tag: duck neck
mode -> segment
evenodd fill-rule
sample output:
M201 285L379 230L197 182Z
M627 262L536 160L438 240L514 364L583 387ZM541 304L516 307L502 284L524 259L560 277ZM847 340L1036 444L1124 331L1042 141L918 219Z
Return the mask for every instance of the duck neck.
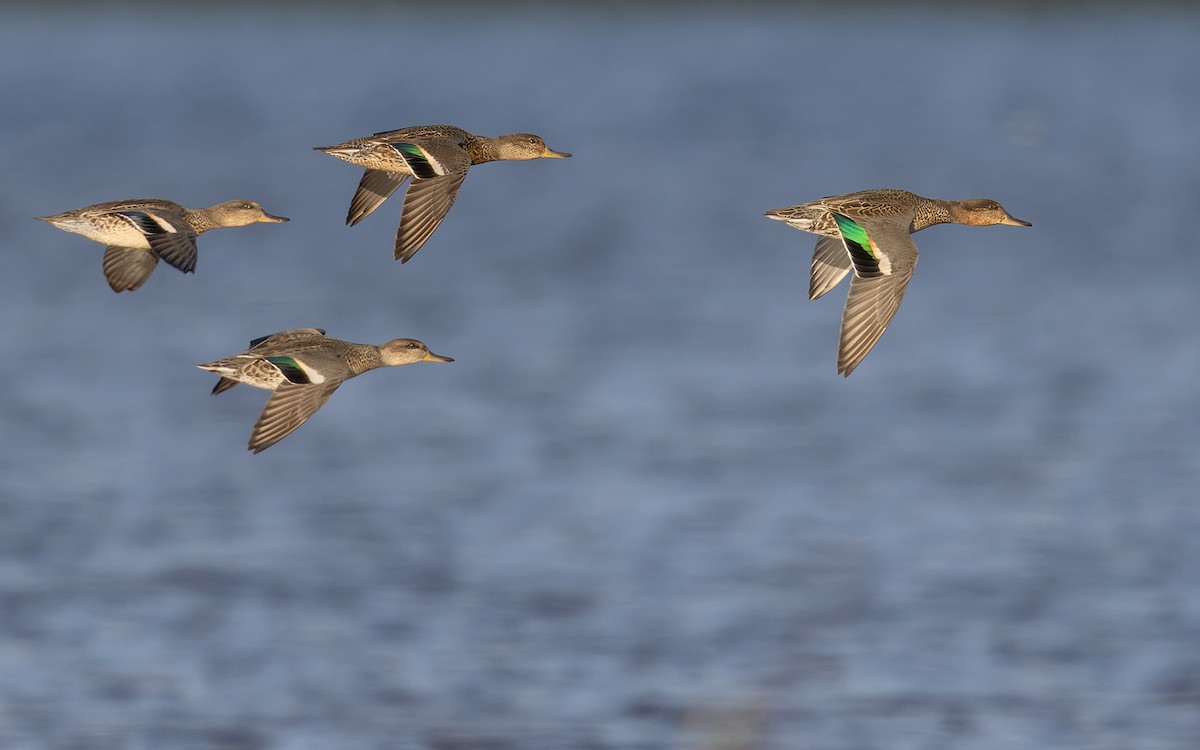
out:
M469 153L472 164L479 164L499 160L501 159L498 149L496 141L490 138L470 135L463 144L463 148Z
M182 213L184 218L196 233L198 235L221 226L213 217L212 212L212 208L190 209L184 207Z
M951 202L937 199L928 199L920 204L914 216L910 232L916 232L933 225L955 222L954 213L954 207Z
M361 344L352 344L342 357L353 375L357 375L384 365L378 346Z

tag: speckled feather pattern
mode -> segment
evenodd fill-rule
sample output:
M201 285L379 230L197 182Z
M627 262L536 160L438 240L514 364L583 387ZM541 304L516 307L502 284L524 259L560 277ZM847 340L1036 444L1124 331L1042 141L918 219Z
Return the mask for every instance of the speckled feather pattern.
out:
M272 392L252 431L248 446L255 453L261 452L288 435L311 417L343 382L372 369L410 364L423 361L448 362L453 359L432 354L422 342L412 339L395 339L380 346L355 343L327 337L323 329L305 328L286 331L255 339L244 353L196 366L222 376L212 391L216 394L243 383Z
M412 176L412 181L406 191L393 250L396 259L406 263L428 241L455 202L459 188L471 166L497 160L527 160L539 158L565 158L571 155L551 150L540 137L529 134L511 134L493 138L474 135L458 127L447 125L431 125L401 128L349 140L334 146L315 147L319 151L366 169L351 202L345 223L353 226L372 213Z
M78 234L107 246L103 262L104 275L115 292L135 290L140 287L152 273L160 258L185 273L193 273L197 260L196 238L201 234L214 228L243 226L258 222L287 222L286 218L269 214L253 201L237 200L199 209L190 209L172 201L157 199L133 199L96 204L50 216L38 217L62 230Z
M847 377L874 347L896 313L917 262L918 251L910 235L935 224L952 223L980 226L999 224L1026 226L1030 225L1013 217L999 204L989 199L950 201L926 198L904 190L885 189L861 191L768 211L766 215L801 230L822 236L814 250L810 275L809 299L818 299L854 270L839 333L838 372ZM840 240L841 252L831 240Z

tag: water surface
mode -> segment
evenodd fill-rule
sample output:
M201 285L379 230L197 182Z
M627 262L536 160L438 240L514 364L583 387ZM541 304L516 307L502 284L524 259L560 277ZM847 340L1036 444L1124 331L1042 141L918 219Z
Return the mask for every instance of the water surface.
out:
M244 12L13 11L1 32L5 194L0 204L0 310L6 322L0 465L0 740L8 748L709 748L724 730L743 748L1192 749L1200 742L1200 512L1196 504L1198 263L1193 237L1200 164L1200 21L1193 12L939 10L630 12L625 10L418 13L363 5L347 15L272 7ZM936 227L917 236L923 260L892 328L849 380L834 374L842 290L812 304L805 299L812 238L761 217L765 209L858 189L895 186L938 197L995 197L1033 229ZM574 159L476 167L445 224L409 264L390 260L398 201L351 229L342 224L358 171L309 149L378 130L439 121L487 134L533 130ZM265 394L246 388L211 398L212 377L194 368L272 330L315 325L356 342L415 336L457 362L372 372L344 387L309 424L259 457L244 446ZM195 206L246 196L293 221L205 234L194 277L161 266L141 291L114 296L100 274L101 247L29 219L92 202L155 195Z

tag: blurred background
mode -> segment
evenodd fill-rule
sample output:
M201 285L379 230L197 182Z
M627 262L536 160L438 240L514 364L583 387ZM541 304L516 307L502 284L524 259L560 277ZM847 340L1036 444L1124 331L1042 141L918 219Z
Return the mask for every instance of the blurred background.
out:
M1200 14L1189 5L951 4L219 4L9 5L0 28L2 314L0 498L0 745L6 748L202 750L668 748L1191 750L1200 745L1200 503L1196 206L1200 198ZM937 226L916 236L923 258L892 328L849 380L834 372L844 286L814 304L805 299L813 237L762 217L765 209L878 186L943 198L994 197L1033 228ZM395 127L449 122L483 135L531 131L574 159L476 166L446 222L409 264L392 261L398 197L353 229L342 223L361 171L310 149ZM266 394L246 387L212 398L213 377L193 365L241 351L252 337L304 325L359 343L414 336L457 362L372 372L345 386L307 425L258 457L244 447ZM101 275L101 246L31 219L105 200L161 196L194 207L246 197L293 221L206 233L194 277L162 265L139 292L112 294Z

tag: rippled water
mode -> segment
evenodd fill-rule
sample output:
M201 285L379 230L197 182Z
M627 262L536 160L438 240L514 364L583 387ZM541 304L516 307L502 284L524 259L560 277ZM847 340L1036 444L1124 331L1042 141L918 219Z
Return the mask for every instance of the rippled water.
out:
M10 11L0 34L4 193L0 206L5 389L0 408L0 739L5 748L438 748L1191 749L1200 745L1200 559L1197 257L1192 227L1200 194L1200 17L1161 6L1144 15L1083 8L1055 13L923 9L630 11L614 6L577 13L537 7L416 14L366 5L338 17L318 8L177 15L131 10ZM763 209L885 185L940 197L995 197L1033 229L937 227L917 235L923 261L892 329L848 381L834 374L841 290L813 304L804 299L813 238L762 218ZM574 159L476 167L445 225L408 265L390 260L398 200L351 229L341 223L359 171L309 148L388 128L438 121L486 134L533 130ZM194 368L270 331L313 324L356 342L415 336L458 361L370 373L346 386L301 430L258 457L244 446L265 394L246 388L211 398L212 377ZM29 218L135 195L165 197L194 206L247 196L293 221L205 234L195 277L162 266L140 292L114 296L100 276L101 247Z

